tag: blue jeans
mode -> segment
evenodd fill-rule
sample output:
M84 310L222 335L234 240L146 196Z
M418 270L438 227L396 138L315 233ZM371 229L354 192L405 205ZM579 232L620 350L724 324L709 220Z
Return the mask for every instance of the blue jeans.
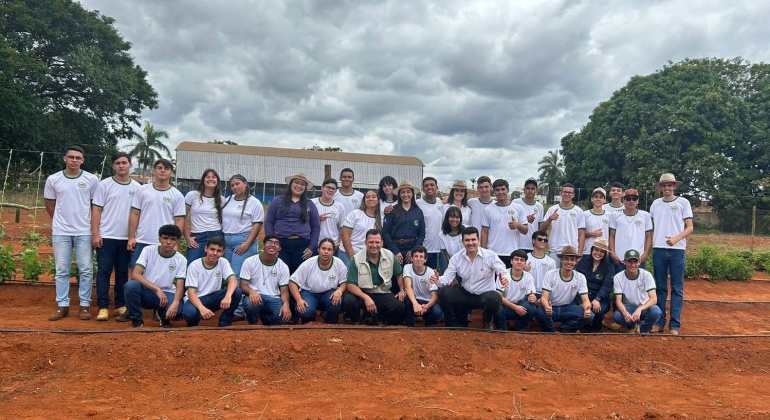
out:
M242 255L235 254L235 250L248 239L250 235L250 231L233 234L224 234L225 244L225 249L224 256L230 264L236 277L240 278L240 272L243 262L249 257L257 255L258 251L258 238L253 242ZM245 304L241 301L236 309L235 316L241 319L245 317Z
M440 305L436 302L432 307L427 310L422 316L426 326L430 326L436 324L442 319L443 315ZM407 296L404 300L404 320L407 327L414 327L415 321L414 307L410 299ZM427 304L428 300L417 299L418 304Z
M309 239L299 238L296 239L280 238L281 249L278 257L289 267L290 273L292 275L303 262L302 256L305 250L309 248L310 243Z
M665 327L667 315L666 306L668 295L668 275L670 275L671 299L671 318L669 324L669 330L679 330L681 326L681 315L683 307L683 295L685 264L685 251L681 250L664 248L654 248L653 257L654 276L656 284L657 304L661 311L661 317L655 324L661 327Z
M436 253L428 253L427 256L425 265L428 267L433 268L434 270L438 267L440 267L439 263L440 259L440 255L443 256L443 252L440 252Z
M263 325L277 325L285 323L280 316L280 310L283 304L282 300L279 298L261 295L261 303L257 306L253 306L248 296L243 296L243 300L246 305L246 319L250 325L256 325L261 318Z
M314 322L316 318L316 311L321 310L325 311L324 316L324 324L339 324L339 317L342 307L342 298L337 305L332 304L331 298L337 289L335 288L322 293L314 293L301 289L300 294L302 298L308 305L304 314L297 312L297 316L305 323L310 322Z
M573 304L565 305L552 307L552 313L551 317L546 317L542 326L544 332L555 332L554 322L561 322L560 332L565 333L573 333L582 328L592 323L594 316L592 311L589 318L584 318L584 307Z
M134 251L129 252L131 253L130 266L132 268L135 266L136 262L141 254L142 251L145 247L153 245L153 244L140 243L138 242L135 244Z
M212 231L193 233L191 235L195 240L198 245L198 248L192 248L188 247L186 255L187 261L187 266L195 260L201 258L205 256L205 248L207 244L209 239L215 237L222 237L224 240L224 233L220 230Z
M350 262L350 258L344 250L342 246L338 250L335 255L344 263L346 267L348 267Z
M70 236L66 235L52 235L52 241L55 265L56 302L59 307L70 307L69 290L70 268L73 248L75 252L76 261L80 276L79 281L79 298L81 307L89 307L91 303L93 276L93 250L91 240L91 235Z
M115 304L115 308L126 306L124 295L124 287L128 279L128 270L131 256L127 248L127 240L123 240L103 238L102 248L96 248L97 266L96 284L97 294L97 304L100 309L109 309L110 297L109 293L110 285L110 278L113 268L115 272L114 299Z
M228 309L224 310L219 317L218 326L229 326L232 322L234 313L242 296L242 293L239 287L236 287L231 298L231 303ZM213 312L216 312L221 309L220 305L227 293L227 288L218 291L198 298L205 307ZM188 326L197 326L201 319L199 310L189 300L183 304L182 315Z
M526 300L521 301L516 303L516 305L523 306L527 311L526 315L520 316L512 309L504 305L503 304L494 318L497 329L507 330L507 321L512 320L516 321L515 326L513 329L517 331L526 329L534 317L538 316L538 321L545 318L545 313L542 307L537 307Z
M656 305L654 305L649 308L641 312L640 323L640 327L641 333L649 333L653 325L658 321L661 316L661 309ZM618 309L614 313L614 321L620 325L630 329L635 327L637 323L631 322L626 322L622 314ZM632 313L636 310L638 306L626 303L624 305L628 313Z
M142 308L149 309L156 309L161 317L165 319L168 306L173 302L175 294L170 292L164 292L168 300L166 307L160 307L160 300L156 293L142 285L139 281L135 280L128 281L124 288L125 301L129 312L129 318L133 321L142 321L143 317ZM179 303L178 311L183 308L182 302Z

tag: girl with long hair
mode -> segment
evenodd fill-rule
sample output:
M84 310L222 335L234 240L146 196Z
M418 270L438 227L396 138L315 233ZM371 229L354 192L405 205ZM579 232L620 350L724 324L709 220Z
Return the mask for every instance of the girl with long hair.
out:
M398 197L395 192L398 184L396 180L391 176L384 176L380 181L378 187L377 194L380 200L380 215L382 220L384 221L385 215L391 212L398 201Z
M382 221L380 217L380 203L376 190L369 190L364 194L364 198L359 208L353 211L347 215L341 231L341 237L342 245L349 259L352 260L355 254L365 248L365 244L366 232L371 229L382 230Z
M187 242L187 252L186 256L188 265L193 261L205 255L205 248L209 238L217 237L223 237L222 224L222 190L218 173L213 169L209 168L204 171L195 189L187 193L185 197L186 209L186 215L190 223L185 223L184 235Z
M574 270L584 275L587 281L588 291L588 296L591 303L591 309L594 314L594 319L590 327L592 332L599 332L602 328L602 322L606 314L610 309L610 300L609 295L612 290L615 271L615 267L610 258L609 244L604 238L598 238L594 242L590 253L582 257Z

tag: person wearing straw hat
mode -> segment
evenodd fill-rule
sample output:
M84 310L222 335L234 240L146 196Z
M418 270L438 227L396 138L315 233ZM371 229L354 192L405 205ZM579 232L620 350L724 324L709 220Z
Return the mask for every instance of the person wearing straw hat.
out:
M588 296L587 282L584 275L573 270L582 255L573 247L568 245L559 252L558 256L561 261L561 267L547 272L542 291L541 304L547 316L544 320L545 325L541 325L544 332L555 332L554 322L561 322L560 331L564 333L573 333L592 323L594 316ZM579 296L580 305L575 304Z
M670 275L671 301L671 313L669 325L669 331L674 335L678 334L681 326L681 315L684 301L683 294L685 263L686 239L693 231L693 213L689 201L684 198L674 195L674 190L683 183L677 180L673 174L667 173L661 176L657 185L664 196L654 201L650 209L650 214L654 224L653 243L653 263L656 286L656 292L659 297L657 304L661 311L661 317L653 327L651 332L663 332L667 320L666 304L669 290L668 278Z
M612 289L612 284L615 273L615 268L610 258L610 253L608 243L604 238L599 238L594 241L589 254L583 256L576 266L575 270L586 278L588 290L588 298L591 303L591 309L594 315L594 318L591 325L591 332L599 332L602 328L602 323L606 314L610 309L610 299L609 295Z
M592 208L584 211L585 225L586 225L584 246L582 252L584 256L590 254L593 243L598 237L608 241L609 235L609 222L610 214L606 212L603 208L606 198L606 192L603 188L599 187L593 190L591 197Z
M287 187L282 197L276 197L270 204L265 220L265 235L274 235L279 238L281 247L279 258L290 268L290 274L293 274L302 262L310 257L316 252L320 230L320 220L316 206L306 198L306 192L313 189L314 185L309 181L304 173L299 173L285 178Z
M643 269L652 249L653 233L653 224L649 213L643 210L638 209L639 197L637 190L632 188L625 191L623 199L625 204L624 210L610 213L610 231L609 244L613 261L616 267L616 273L624 270L625 266L621 257L630 249L642 250L639 266Z
M656 285L653 276L647 271L640 267L640 253L634 249L630 249L624 254L625 270L616 274L614 278L615 309L614 318L615 322L636 333L648 334L661 316L661 311L657 304Z
M409 181L403 180L395 191L399 200L392 211L386 214L382 234L385 247L394 254L400 264L406 264L411 262L411 251L414 246L423 245L425 234L425 224L423 212L416 204L415 196L418 190Z
M468 205L468 197L467 186L465 182L461 180L455 180L451 188L447 199L446 206L444 206L444 212L449 207L453 206L461 209L462 215L462 219L461 223L464 225L470 225L472 220L472 210Z

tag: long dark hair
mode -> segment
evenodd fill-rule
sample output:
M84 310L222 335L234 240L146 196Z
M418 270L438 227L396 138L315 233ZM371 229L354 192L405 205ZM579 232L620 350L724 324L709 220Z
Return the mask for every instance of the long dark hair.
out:
M243 175L239 174L235 174L229 179L228 184L234 180L234 179L238 179L246 185L246 197L242 206L240 218L241 220L242 218L249 199L251 195L249 189L248 183L246 179ZM222 207L223 208L227 206L234 197L236 198L234 193L229 196L227 200Z
M605 271L607 264L609 264L610 255L609 251L593 246L592 246L590 250L589 256L591 257L591 264L588 268L594 272L599 272L603 273ZM599 249L604 251L605 255L600 261L598 265L596 270L593 270L593 256L592 254L594 249Z
M400 191L398 195L397 193L398 199L398 204L394 206L394 210L393 208L395 218L400 218L405 211L406 211L403 207L403 202L400 196ZM413 207L417 206L416 201L416 194L414 193L414 189L411 190L413 194L410 202L412 207Z
M208 168L203 173L200 180L196 186L195 191L199 192L199 198L201 205L203 202L205 188L205 184L204 182L206 177L209 173L213 173L217 179L217 184L215 188L213 193L218 220L221 226L222 222L222 198L221 179L218 173L214 169Z
M378 198L377 206L375 210L375 223L374 228L379 230L382 229L382 223L380 213L380 203ZM367 208L366 203L366 194L369 192L373 192L378 193L374 189L364 192L364 198L360 204L359 209L365 213Z
M398 184L396 180L391 176L384 176L379 182L377 193L379 200L386 200L386 195L383 189L385 185L392 185L394 189L397 188ZM397 194L393 193L394 197L398 200Z
M291 184L296 181L303 181L298 178L293 178L288 185L282 197L283 198L282 207L281 207L283 212L288 212L291 206L292 202L292 193ZM307 207L307 198L306 200L307 186L305 190L300 196L299 205L300 203L300 223L307 223L309 219Z
M446 235L450 234L452 229L449 223L449 217L454 216L459 217L461 222L458 228L458 233L462 232L464 228L462 224L462 211L457 206L452 206L447 209L442 224L442 233Z
M468 194L467 189L455 188L451 188L449 194L447 204L455 204L454 192L457 191L463 191L464 195L461 201L461 206L464 207L468 207Z

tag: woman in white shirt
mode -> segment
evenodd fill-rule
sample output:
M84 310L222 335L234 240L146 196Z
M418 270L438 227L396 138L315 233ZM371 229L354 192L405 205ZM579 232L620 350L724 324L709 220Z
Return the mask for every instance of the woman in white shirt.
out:
M352 260L354 255L364 248L366 232L371 229L382 230L382 222L380 216L380 202L376 190L370 190L365 193L363 202L359 208L348 214L341 230L341 238L343 246L350 260Z
M324 324L338 324L339 316L342 306L342 297L346 290L347 268L339 258L334 257L335 243L329 238L323 238L318 245L318 255L310 258L304 262L300 266L292 275L289 280L289 290L296 303L296 312L303 324L316 321L316 311L319 309L325 311Z
M229 184L232 194L225 201L222 207L223 231L226 245L224 256L230 263L235 274L240 278L240 270L245 259L258 253L258 243L257 239L264 223L264 209L260 200L250 194L247 180L243 175L237 174L230 178Z
M456 207L460 209L462 214L462 225L471 226L471 221L472 213L471 209L468 205L468 199L467 186L465 182L461 180L456 180L453 184L447 199L447 205Z
M190 222L185 224L184 236L187 242L187 252L186 256L188 266L193 261L205 255L205 247L209 238L218 236L223 238L222 225L222 193L219 174L214 169L206 169L194 190L187 193L185 199L187 212L186 216Z

